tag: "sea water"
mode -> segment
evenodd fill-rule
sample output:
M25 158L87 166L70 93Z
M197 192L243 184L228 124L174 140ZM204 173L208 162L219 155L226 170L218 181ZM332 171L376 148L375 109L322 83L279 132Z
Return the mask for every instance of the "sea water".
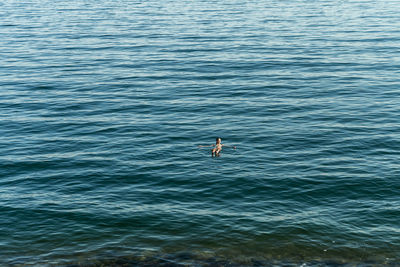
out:
M42 0L8 1L0 2L0 265L35 265L104 264L217 266L324 265L400 265L400 29L399 2L387 0L329 1L275 0L185 0L181 1L101 0L54 1ZM221 137L224 147L219 157L211 157L210 149L197 146L215 144L215 137Z

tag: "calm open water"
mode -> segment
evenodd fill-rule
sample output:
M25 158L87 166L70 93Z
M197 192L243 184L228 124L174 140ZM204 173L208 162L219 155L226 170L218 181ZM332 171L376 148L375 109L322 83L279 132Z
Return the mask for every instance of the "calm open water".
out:
M184 264L197 266L260 265L400 265L400 17L398 1L270 0L245 1L231 0L136 1L88 0L66 1L35 0L15 1L0 1L0 265L130 264L143 265ZM224 148L220 157L211 157L209 149L197 146L213 144L218 135L226 145L236 145L237 149Z

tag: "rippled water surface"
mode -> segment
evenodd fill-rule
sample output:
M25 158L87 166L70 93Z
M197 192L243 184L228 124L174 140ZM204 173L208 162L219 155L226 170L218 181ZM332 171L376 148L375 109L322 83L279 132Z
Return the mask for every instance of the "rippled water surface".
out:
M398 1L269 0L253 1L224 0L142 1L80 0L74 1L0 1L0 265L59 265L75 263L106 264L126 262L139 265L185 264L198 266L257 265L333 265L337 264L400 265L400 52L400 19ZM221 137L224 144L237 146L236 150L226 146L218 157L211 157L210 149L197 146L215 144L215 137Z

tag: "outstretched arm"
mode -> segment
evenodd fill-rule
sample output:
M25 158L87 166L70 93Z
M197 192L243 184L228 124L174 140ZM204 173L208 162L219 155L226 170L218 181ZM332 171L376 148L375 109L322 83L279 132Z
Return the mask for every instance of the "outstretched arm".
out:
M200 148L201 147L213 147L216 145L212 144L214 145L201 145L197 146Z
M222 146L231 148L236 149L236 146L228 145L223 144Z

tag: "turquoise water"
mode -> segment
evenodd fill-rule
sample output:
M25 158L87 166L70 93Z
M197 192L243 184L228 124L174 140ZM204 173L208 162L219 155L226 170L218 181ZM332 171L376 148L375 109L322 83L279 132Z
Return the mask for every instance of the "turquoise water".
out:
M303 1L297 0L223 1L115 1L107 0L47 1L4 1L0 3L0 230L0 265L131 264L135 266L147 265L234 266L279 266L400 265L400 133L400 18L397 1ZM210 149L197 146L214 144L217 136L226 145L236 145L238 149L224 148L219 157L211 157Z

